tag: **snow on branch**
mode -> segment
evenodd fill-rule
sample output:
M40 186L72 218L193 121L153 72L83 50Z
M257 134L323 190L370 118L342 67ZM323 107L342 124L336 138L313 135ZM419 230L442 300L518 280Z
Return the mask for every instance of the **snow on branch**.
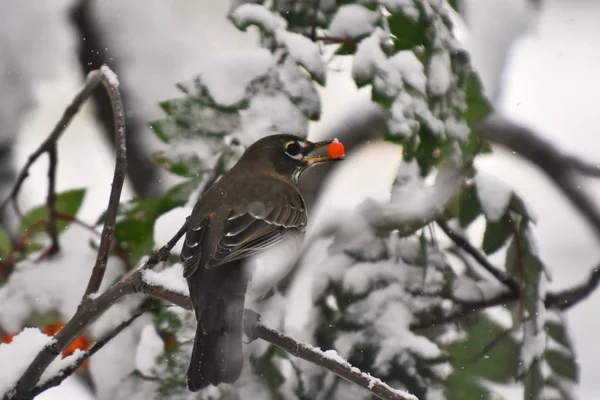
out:
M258 321L257 314L247 310L245 316L244 326L246 335L252 340L260 338L300 358L326 368L340 377L350 382L369 390L371 393L379 398L389 400L418 400L415 396L406 392L394 389L381 380L361 371L357 368L353 366L343 358L334 350L323 351L319 348L306 343L300 342L276 330L266 327Z
M464 179L464 168L449 168L445 170L440 170L434 185L423 187L419 190L405 191L391 203L380 203L368 198L359 208L359 212L374 230L392 230L396 229L410 233L436 219L444 210L445 205L459 189Z

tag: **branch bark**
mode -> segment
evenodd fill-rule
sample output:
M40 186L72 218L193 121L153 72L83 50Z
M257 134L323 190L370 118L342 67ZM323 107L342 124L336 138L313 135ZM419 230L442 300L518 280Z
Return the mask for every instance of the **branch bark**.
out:
M188 308L189 299L185 296L178 295L171 292L159 290L155 287L147 285L142 278L142 271L168 259L171 250L180 238L184 235L187 228L187 220L184 225L166 245L152 254L143 266L139 268L126 278L113 285L102 294L95 298L88 297L87 301L81 303L75 314L53 338L43 347L17 382L14 389L4 396L4 400L19 399L32 399L34 395L33 391L43 373L54 359L81 333L94 321L121 298L127 295L140 292L149 294Z
M392 388L381 380L359 370L340 357L334 351L324 352L309 344L299 342L292 338L276 330L267 327L260 322L253 311L246 309L245 328L246 335L252 340L260 338L298 357L327 369L339 376L368 390L374 395L385 400L418 400L415 396ZM100 315L120 298L133 293L143 293L172 303L188 310L192 310L192 305L188 296L168 289L162 286L151 285L144 281L142 272L144 268L140 268L132 275L114 286L98 298L91 300L82 307L89 311L75 316L55 337L57 342L62 339L58 337L77 317L77 325L88 324ZM30 399L34 396L51 387L56 386L77 370L80 365L100 348L109 340L129 325L136 316L124 322L103 340L98 342L89 352L75 363L41 385L37 385L28 393L21 393L21 398L16 393L4 399ZM149 267L148 261L143 267Z
M554 182L572 204L587 220L594 230L599 241L600 239L600 214L594 202L580 187L574 178L583 171L588 176L591 168L583 168L584 162L577 160L574 156L566 155L549 143L541 138L533 131L509 120L498 113L494 113L477 124L477 128L481 131L485 138L492 142L503 146L522 156L536 165Z
M306 343L299 342L292 338L276 330L269 328L258 322L256 322L249 327L245 328L247 336L251 339L260 338L298 357L327 369L342 378L350 382L369 390L372 394L381 399L390 400L418 400L416 397L406 392L394 389L381 380L361 371L342 358L334 351L328 351L324 352L318 348Z
M107 66L103 66L100 70L101 80L107 91L113 108L113 116L115 129L116 151L115 167L108 207L105 216L105 220L96 261L87 287L84 295L84 299L98 291L102 282L105 270L114 235L116 220L121 193L127 169L125 129L125 117L122 100L118 88L119 84L113 72Z
M61 118L45 141L40 146L36 151L29 156L28 160L17 176L16 182L9 195L0 206L0 211L11 201L17 215L22 217L22 213L18 205L17 198L23 183L29 173L29 169L38 158L46 152L50 152L66 129L75 115L77 114L82 104L91 94L101 81L102 77L98 71L93 71L88 76L85 84L81 91L76 95L71 104L67 106Z
M467 239L452 229L444 219L439 218L435 221L442 230L456 245L474 258L480 265L508 288L512 292L519 293L520 289L518 283L509 277L501 270L493 266L482 253L475 248Z

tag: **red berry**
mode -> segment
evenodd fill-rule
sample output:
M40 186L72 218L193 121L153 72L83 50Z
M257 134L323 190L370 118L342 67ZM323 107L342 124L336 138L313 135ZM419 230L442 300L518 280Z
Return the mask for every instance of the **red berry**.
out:
M327 146L327 153L329 157L333 159L337 159L342 157L345 155L345 151L344 147L342 143L336 140Z
M9 334L5 335L1 335L0 338L0 343L4 343L8 344L11 343L14 336L15 335Z

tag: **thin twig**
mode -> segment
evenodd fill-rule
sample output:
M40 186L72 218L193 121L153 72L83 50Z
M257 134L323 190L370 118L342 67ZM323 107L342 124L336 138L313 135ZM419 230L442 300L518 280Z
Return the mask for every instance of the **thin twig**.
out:
M54 376L46 381L41 385L36 386L31 393L35 396L51 388L59 385L66 379L78 370L84 363L105 346L108 342L114 338L126 328L130 326L135 320L148 311L148 309L144 309L139 311L123 322L106 334L99 340L86 352L79 357L74 363L69 365Z
M117 214L123 185L127 168L125 126L125 115L122 100L118 88L118 82L114 76L114 74L107 66L103 66L100 70L102 82L108 93L113 110L113 114L115 134L116 147L115 167L108 207L105 216L103 228L96 262L93 268L91 276L84 294L84 299L90 295L98 291L103 279L114 235Z
M23 215L18 205L17 198L23 183L29 173L29 169L40 156L51 149L51 148L58 140L80 108L84 101L90 96L92 92L100 82L101 78L99 71L94 71L88 75L85 85L75 97L72 102L65 110L62 117L48 137L35 152L30 155L25 165L19 173L14 186L6 199L0 205L0 211L4 208L8 202L12 202L15 211L20 218Z
M547 293L545 303L547 308L556 308L560 310L565 310L575 305L586 298L597 288L600 283L600 265L597 265L592 271L588 279L580 285L555 293Z
M439 218L435 220L437 224L448 237L460 248L470 255L486 270L513 292L519 293L519 284L509 277L502 271L492 265L482 253L478 250L465 238L457 232L452 229L444 219Z
M10 251L0 265L0 277L5 277L8 273L14 264L14 260L18 252L22 251L27 244L31 237L40 229L48 224L48 219L41 219L32 225L22 237L17 242Z
M504 339L505 339L514 331L514 325L512 328L506 329L501 332L495 337L485 345L483 346L481 350L471 357L466 362L469 364L473 364L480 360L485 356Z
M585 218L595 231L596 236L600 241L600 214L593 199L579 187L574 178L577 172L585 172L588 176L591 168L582 168L583 162L574 162L574 156L566 156L552 145L538 136L534 131L511 121L497 113L493 113L477 124L477 129L481 131L486 139L494 143L504 146L535 164L545 173L550 180L554 182L572 204Z
M56 141L49 146L48 153L49 162L48 173L48 181L47 206L48 216L47 231L51 241L50 247L48 251L48 255L53 255L60 251L60 247L57 230L56 205L56 169L58 161Z
M331 43L337 43L344 44L352 46L356 46L357 42L354 40L345 38L329 36L316 36L313 40Z
M187 230L187 220L183 226L168 243L151 255L143 266L124 279L113 285L98 297L91 297L80 305L75 314L51 340L43 347L17 382L14 389L4 396L3 400L20 399L29 399L33 397L32 391L43 373L54 359L58 355L79 335L93 322L120 299L127 295L135 293L146 293L155 297L164 299L185 308L191 308L189 297L148 285L144 281L142 277L143 270L151 267L168 258L171 250Z
M41 219L33 224L21 238L15 244L2 262L0 262L0 278L5 277L10 272L10 268L14 265L14 260L16 253L21 252L33 235L35 235L43 226L47 226L48 222L48 219ZM97 231L94 227L69 214L56 211L56 219L59 220L74 223L82 227L100 237L101 233ZM118 242L115 242L115 253L123 262L127 269L131 269L131 264L127 255ZM35 261L39 261L45 257L43 252Z
M74 223L87 230L93 233L97 236L101 236L101 233L96 230L93 226L83 221L72 215L65 213L57 212L57 219L61 220ZM129 261L127 253L123 249L120 243L114 239L114 251L115 253L123 263L128 271L132 266L130 261Z
M411 330L416 331L423 330L442 325L459 320L469 315L482 310L496 306L511 303L517 299L518 297L516 293L510 291L506 291L495 296L489 299L471 302L464 302L453 312L445 316L430 319L412 323L409 326Z

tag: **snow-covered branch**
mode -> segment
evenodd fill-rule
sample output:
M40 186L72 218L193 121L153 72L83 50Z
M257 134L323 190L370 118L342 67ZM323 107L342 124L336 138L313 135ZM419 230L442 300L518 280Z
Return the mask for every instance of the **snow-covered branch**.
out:
M379 398L389 400L418 400L416 397L406 392L394 389L381 380L361 371L349 363L334 350L323 351L320 349L309 344L300 342L276 330L267 327L257 321L247 325L248 317L245 321L245 327L246 335L252 340L260 338L284 350L289 353L327 369L349 382L354 383L366 389Z
M130 275L112 286L103 293L97 297L88 297L88 301L82 302L75 314L64 326L42 349L34 359L18 381L14 388L4 396L4 400L19 399L29 399L36 395L33 391L43 373L55 358L59 354L80 334L94 321L98 318L110 307L125 296L136 293L147 293L153 296L164 299L185 307L189 309L189 300L186 296L182 296L145 283L143 276L144 270L149 268L168 258L171 250L184 234L187 228L187 221L182 227L166 245L152 254L144 264Z
M66 379L79 369L87 360L100 350L126 328L130 326L133 322L147 311L147 309L143 309L131 316L105 335L92 346L88 351L84 352L72 363L67 366L49 379L45 380L42 384L38 385L32 390L32 394L35 396L51 388L59 385Z

